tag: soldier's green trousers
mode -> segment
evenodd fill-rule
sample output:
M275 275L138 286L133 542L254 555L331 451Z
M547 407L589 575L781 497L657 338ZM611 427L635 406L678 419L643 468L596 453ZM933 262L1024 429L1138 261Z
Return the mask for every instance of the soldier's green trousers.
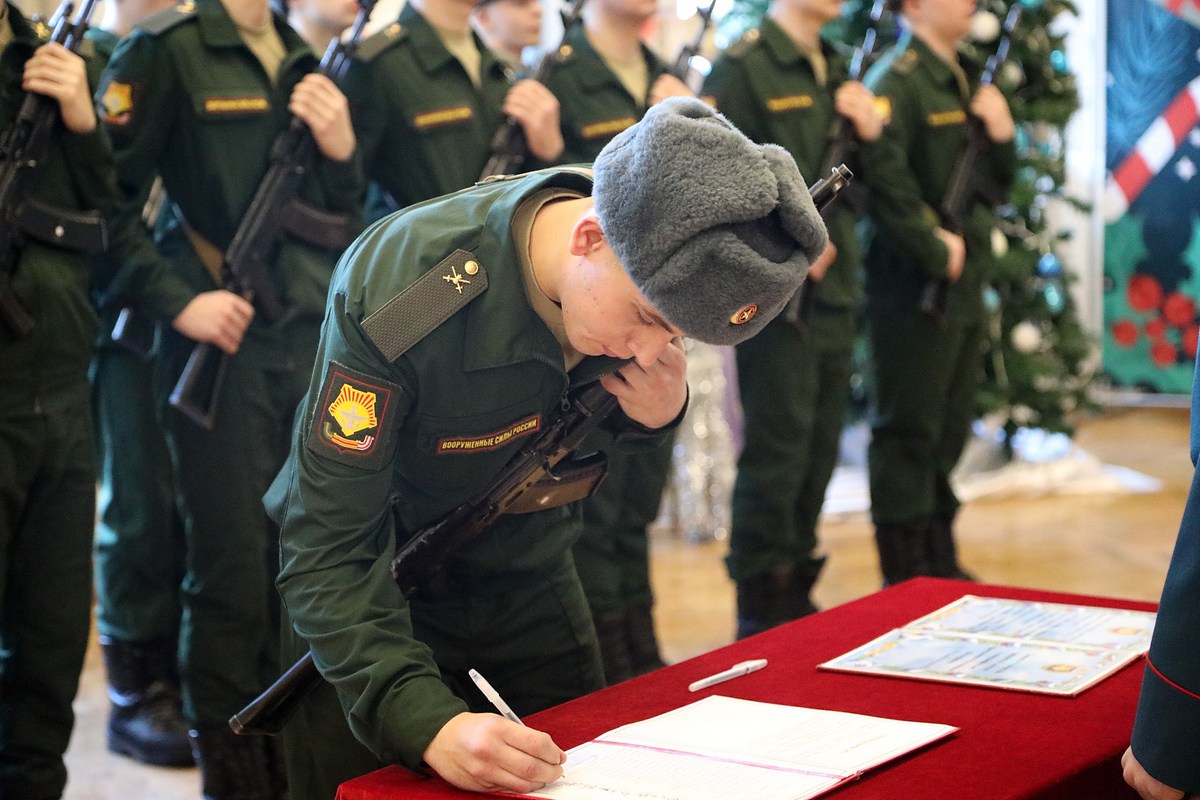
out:
M604 683L598 649L588 607L568 553L558 565L534 574L527 573L445 586L442 591L411 603L414 635L431 648L446 685L476 713L495 712L470 679L467 670L475 668L491 682L519 716L524 716L602 688ZM323 682L305 701L283 730L291 800L330 800L341 782L386 765L353 737L333 687ZM307 644L286 630L284 652L297 659L307 651Z
M34 410L9 409L0 399L0 797L27 800L59 798L67 781L63 758L75 720L72 709L87 644L91 601L91 544L95 504L95 478L89 389L81 376L78 386L40 397Z
M959 505L948 479L963 450L969 434L982 368L983 321L951 317L945 324L917 310L879 305L867 307L875 382L875 406L868 454L872 520L877 526L937 518L953 518Z
M163 417L174 464L186 545L186 571L182 586L183 615L180 635L181 671L185 716L194 727L218 728L278 676L279 597L274 583L279 568L278 530L267 516L261 498L285 460L290 444L293 416L310 380L317 327L297 325L269 332L251 328L236 355L230 359L213 430L205 430L164 403ZM185 363L193 343L176 334L163 338L167 390Z
M736 348L739 393L742 405L744 446L738 462L732 505L733 517L727 566L731 579L740 581L790 565L806 565L817 545L816 528L828 483L836 464L849 384L855 333L855 310L819 304L815 304L803 330L779 318Z
M573 551L581 582L593 613L599 614L650 605L653 599L650 581L647 528L656 518L669 473L672 454L672 439L655 449L636 452L608 451L608 471L597 492L583 503L583 532Z
M109 344L98 347L93 363L93 401L96 416L98 463L100 481L99 516L95 539L96 620L99 634L131 642L145 642L178 635L181 610L179 596L183 567L182 525L176 513L170 456L156 410L155 364L117 345Z

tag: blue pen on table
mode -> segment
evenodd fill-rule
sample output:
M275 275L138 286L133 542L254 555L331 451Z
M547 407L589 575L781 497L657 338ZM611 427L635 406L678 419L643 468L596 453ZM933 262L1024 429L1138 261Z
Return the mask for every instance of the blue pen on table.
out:
M688 689L691 692L699 691L734 678L742 676L761 669L767 665L767 659L754 659L741 662L728 669L689 684Z
M490 683L476 670L472 668L467 673L486 698L505 718L518 724L525 725L522 721L513 711Z

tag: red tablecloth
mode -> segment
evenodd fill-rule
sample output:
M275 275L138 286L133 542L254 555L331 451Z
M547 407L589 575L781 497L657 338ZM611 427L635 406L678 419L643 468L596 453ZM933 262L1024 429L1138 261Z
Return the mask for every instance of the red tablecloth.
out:
M1041 800L1137 800L1122 780L1118 758L1128 744L1144 662L1142 658L1073 699L913 680L837 673L815 669L816 665L967 594L1150 610L1154 604L927 578L919 578L528 717L526 724L549 733L566 750L614 727L673 709L712 693L755 700L954 725L962 729L948 739L863 774L862 778L824 795L832 800L1010 800L1034 798ZM480 797L454 789L438 779L417 776L397 767L389 767L342 784L336 800L379 800ZM688 683L749 658L768 658L769 667L697 694L686 691Z

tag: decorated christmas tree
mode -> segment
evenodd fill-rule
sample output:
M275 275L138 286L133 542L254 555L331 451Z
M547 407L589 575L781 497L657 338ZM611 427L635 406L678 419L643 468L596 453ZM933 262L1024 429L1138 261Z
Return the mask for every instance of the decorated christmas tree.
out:
M1022 0L1017 33L1011 37L1008 59L997 72L995 82L1008 98L1018 127L1017 144L1020 168L1007 203L999 209L997 229L993 232L994 268L984 295L989 314L989 342L982 361L986 376L979 398L979 414L998 416L1008 436L1021 427L1039 427L1055 432L1071 432L1073 410L1092 406L1087 394L1095 345L1081 326L1069 288L1074 276L1059 254L1069 233L1052 228L1046 213L1048 205L1058 200L1077 205L1062 189L1065 181L1064 128L1079 102L1062 35L1055 33L1051 23L1061 14L1076 14L1075 6L1066 0ZM982 65L996 50L1002 38L1003 22L1017 0L982 0L964 49ZM841 19L831 24L824 33L845 45L848 53L860 45L871 22L874 0L846 0ZM721 37L726 43L758 23L767 7L767 0L735 0L730 13L721 21ZM883 52L897 37L897 19L885 12L877 25L876 54Z

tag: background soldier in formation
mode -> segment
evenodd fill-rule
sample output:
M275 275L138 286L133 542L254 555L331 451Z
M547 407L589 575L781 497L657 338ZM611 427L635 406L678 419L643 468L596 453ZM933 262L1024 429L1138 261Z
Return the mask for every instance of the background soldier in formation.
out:
M221 290L223 256L267 168L270 146L294 114L311 129L320 155L301 192L305 202L346 218L357 209L363 187L347 102L332 80L312 72L318 62L309 43L270 11L266 0L199 0L178 5L146 20L118 46L105 73L99 97L115 151L121 198L114 248L121 280L157 317L174 323L163 331L160 365L167 389L176 381L196 341L210 341L232 355L212 430L206 430L171 407L163 411L184 515L187 552L181 656L184 703L206 798L274 797L285 792L282 765L270 742L232 735L226 720L277 675L278 597L272 583L278 568L278 532L266 517L261 497L285 457L288 428L311 367L330 273L343 241L311 244L288 237L281 244L270 276L284 313L271 321L242 297ZM155 176L160 176L190 245L168 258L156 250L139 218L146 194Z
M369 218L473 185L487 162L491 140L505 114L520 122L534 159L552 164L563 151L558 125L558 101L544 86L532 80L513 81L505 63L483 45L469 27L473 0L409 0L396 21L362 44L352 76L351 90L365 171L375 186L367 207Z
M973 203L962 236L947 230L938 212L957 158L966 146L971 116L980 119L990 144L975 173L1006 189L1015 171L1014 123L1005 98L994 85L978 86L979 67L958 54L957 46L968 31L975 8L974 0L904 0L899 5L907 31L868 73L868 83L885 102L891 115L865 178L870 188L872 217L877 228L867 254L867 310L876 394L869 457L871 506L884 581L891 584L918 575L967 578L958 564L951 526L959 505L948 480L968 437L981 370L980 348L984 330L982 286L991 254L992 210L981 197ZM919 308L923 292L939 278L950 281L944 320Z
M656 517L671 463L671 443L668 439L660 448L644 453L609 453L609 473L595 495L584 503L584 530L575 550L576 561L598 632L607 682L615 683L662 666L651 615L653 600L649 571L647 527ZM583 9L583 25L568 31L564 41L571 52L554 71L547 85L562 105L563 163L590 163L617 134L636 123L650 107L667 98L693 96L685 83L668 73L668 65L641 42L640 29L657 11L656 0L588 0Z
M737 635L739 639L815 611L809 594L826 559L817 554L816 526L829 480L836 464L856 333L857 308L861 298L861 252L855 232L855 214L843 199L823 211L831 238L830 248L808 273L812 302L783 315L736 349L738 383L744 418L744 441L734 489L728 570L737 587ZM840 113L853 122L852 136L869 143L879 138L882 126L871 94L860 82L846 81L844 59L819 36L823 25L838 16L840 0L774 0L761 26L748 32L717 59L702 92L747 135L759 142L775 142L787 148L810 183L818 178L829 148L831 125Z
M182 523L176 508L171 460L158 416L152 351L139 352L113 341L113 329L130 298L98 291L94 297L101 318L91 376L97 429L98 466L100 471L99 518L95 534L96 624L104 658L111 704L107 734L108 749L151 765L182 766L194 763L183 716L177 663L181 610L178 591L184 568ZM120 38L129 34L138 21L171 5L174 0L112 0L104 4L102 21L87 31L98 69L105 67ZM165 203L161 191L152 191L142 217L152 227ZM150 335L141 344L153 346L153 321L143 315L136 318Z
M0 320L0 797L47 800L60 797L68 777L63 760L73 726L72 708L87 645L91 603L91 552L95 505L95 474L88 369L97 329L89 295L88 255L22 237L11 252L0 253L0 268L11 276L9 301L15 301L34 322L24 334ZM15 5L0 2L0 128L10 135L27 93L47 97L61 121L32 180L30 196L68 212L91 211L110 213L115 199L111 152L97 120L84 58L55 43L45 43ZM11 152L3 167L23 167ZM15 218L6 216L0 224L13 226Z

